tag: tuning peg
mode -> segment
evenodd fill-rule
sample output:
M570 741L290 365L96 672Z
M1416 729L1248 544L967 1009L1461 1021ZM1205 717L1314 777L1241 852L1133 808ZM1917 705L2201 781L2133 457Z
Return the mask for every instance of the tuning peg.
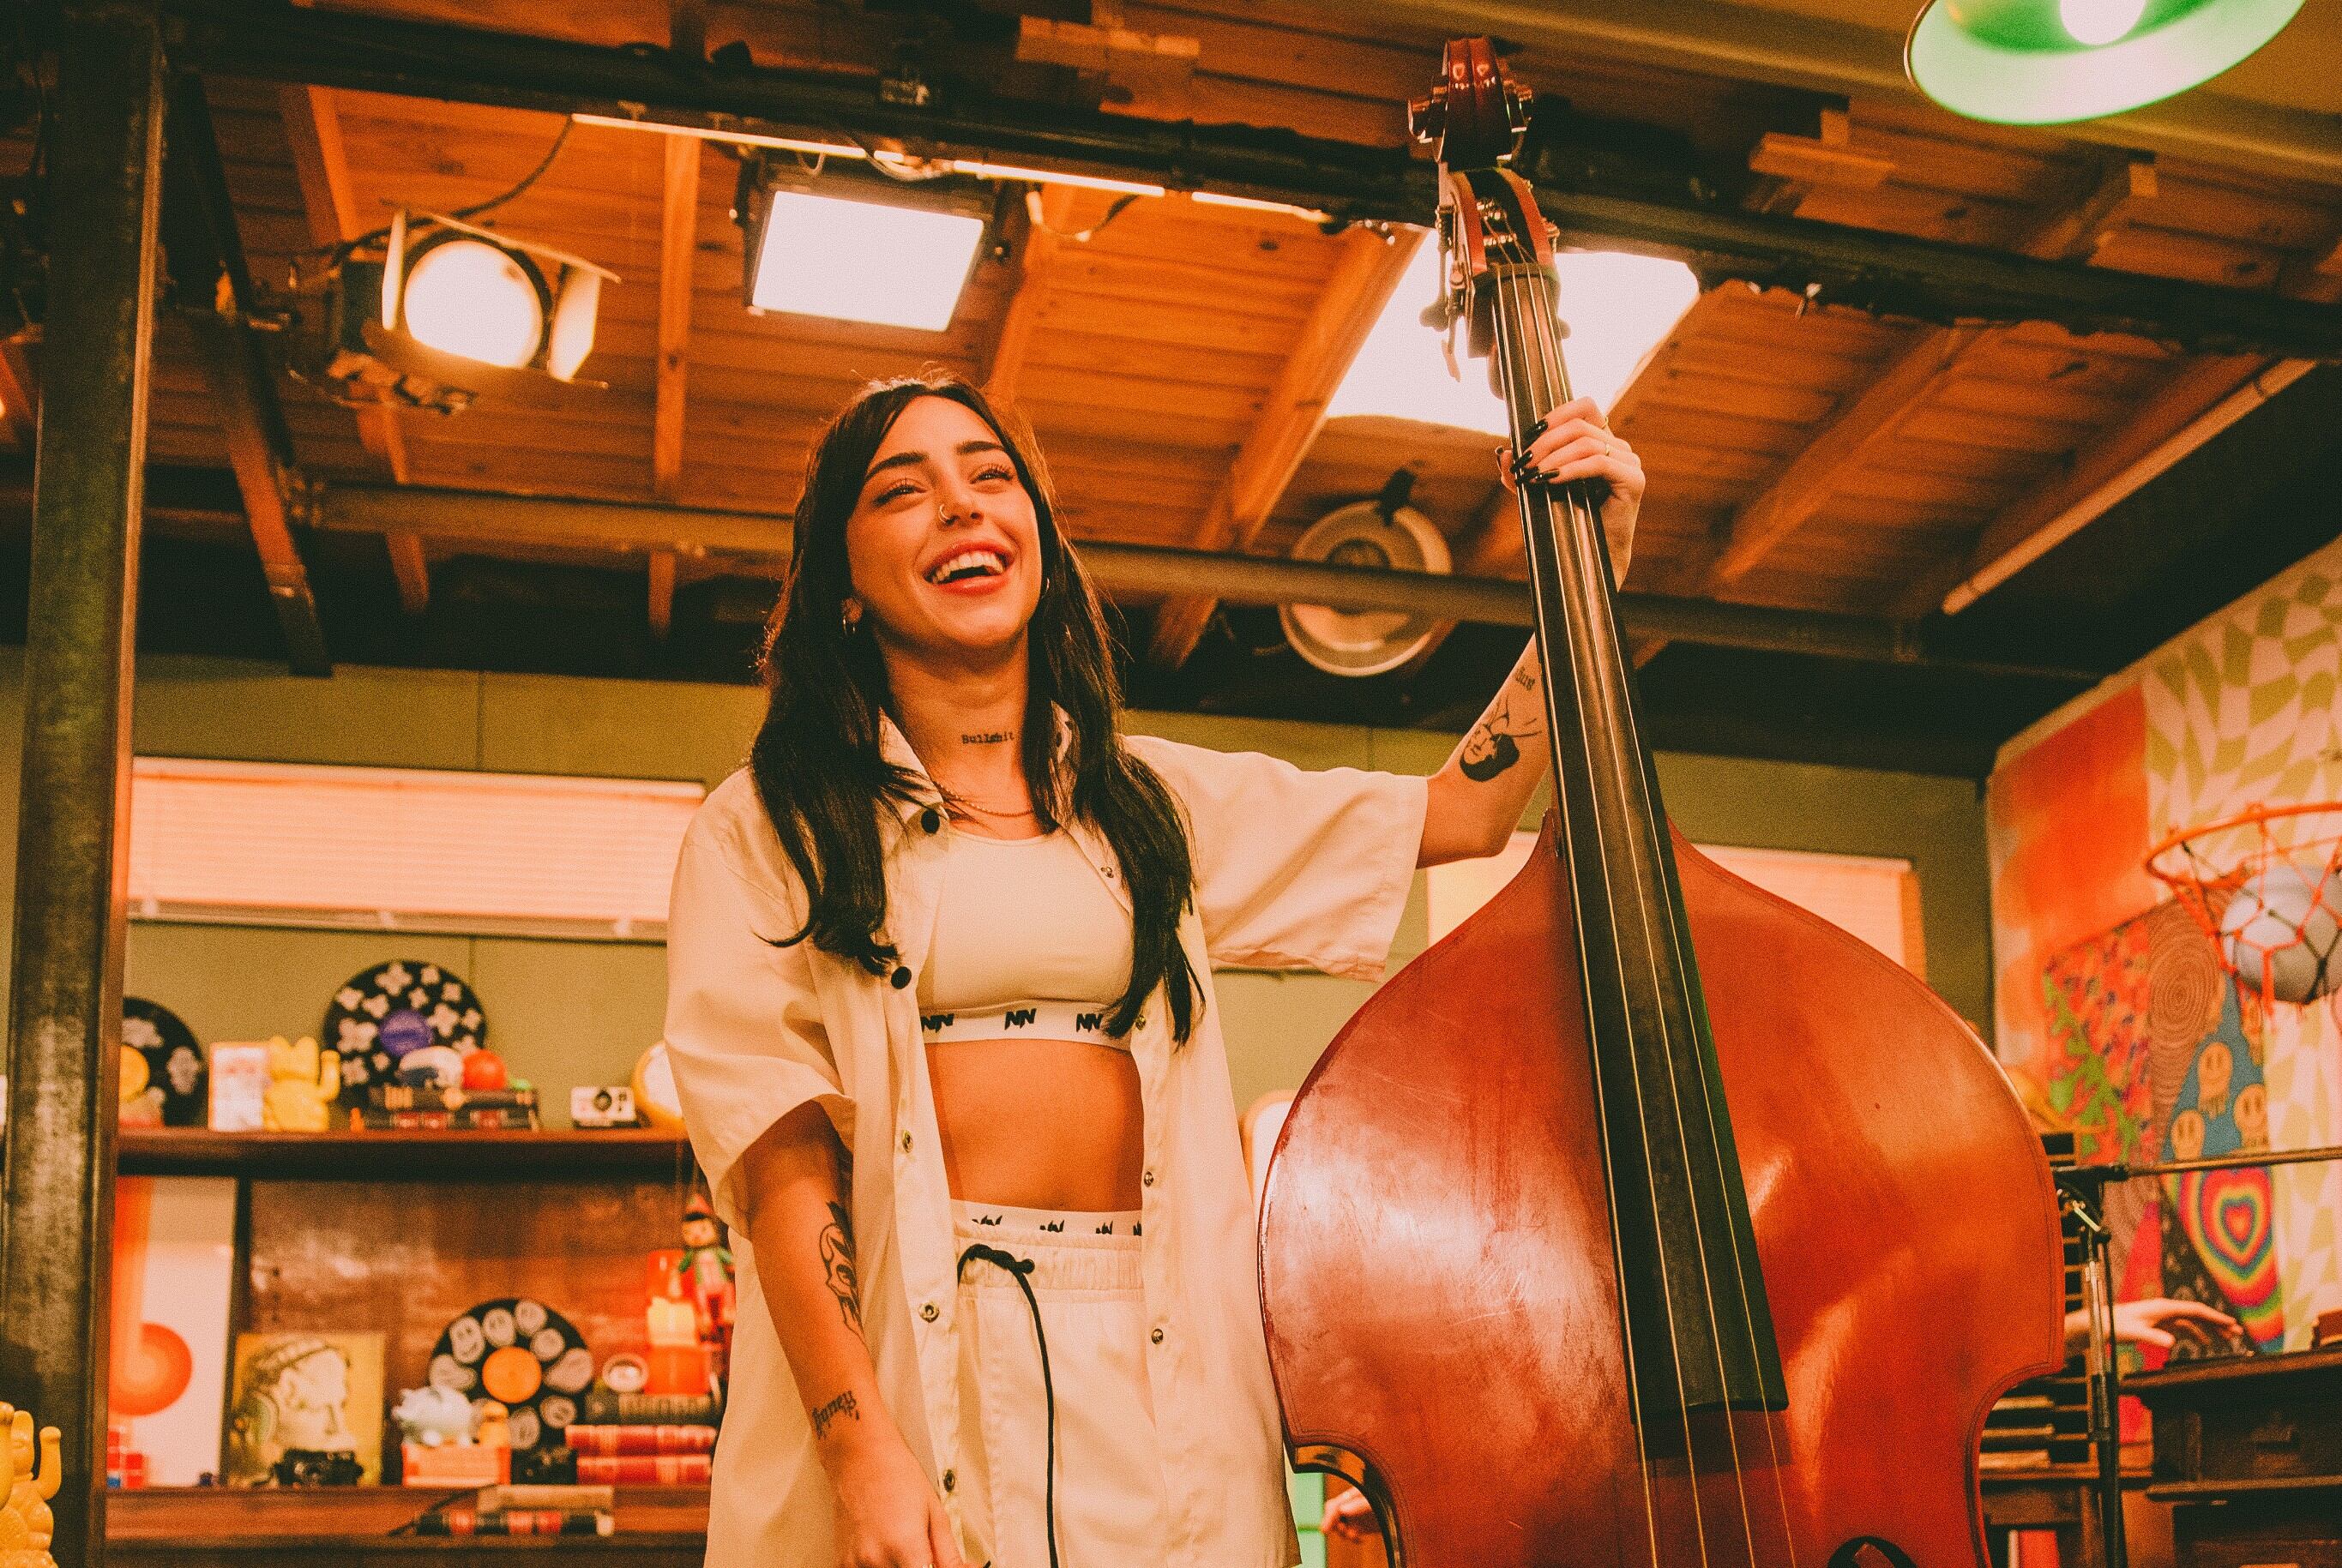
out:
M1428 143L1436 141L1444 134L1446 123L1446 89L1442 85L1421 96L1410 99L1407 105L1407 124L1411 136L1417 142Z

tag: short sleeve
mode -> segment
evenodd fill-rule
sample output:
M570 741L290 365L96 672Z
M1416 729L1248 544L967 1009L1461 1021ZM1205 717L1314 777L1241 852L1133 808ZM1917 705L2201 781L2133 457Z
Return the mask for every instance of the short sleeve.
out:
M808 1102L821 1103L847 1148L852 1146L854 1112L820 1018L808 952L804 944L783 946L766 939L790 934L800 924L776 893L754 887L709 835L695 831L686 838L673 887L667 934L668 988L665 1038L685 1122L722 1220L736 1227L743 1218L736 1173L738 1158L781 1117Z
M1131 737L1131 751L1162 774L1187 812L1196 878L1196 903L1210 960L1225 965L1309 968L1354 978L1376 979L1383 972L1419 858L1427 795L1426 779L1345 767L1314 772L1259 753L1221 753L1148 737Z

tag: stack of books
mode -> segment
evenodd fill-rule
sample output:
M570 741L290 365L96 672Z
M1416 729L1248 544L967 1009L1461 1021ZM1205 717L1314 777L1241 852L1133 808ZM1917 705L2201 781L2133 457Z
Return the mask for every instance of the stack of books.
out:
M566 1429L563 1438L575 1455L579 1483L644 1485L703 1484L708 1482L721 1406L713 1396L625 1394L596 1389L585 1394L578 1417Z
M355 1130L536 1130L540 1125L535 1091L532 1088L478 1090L389 1084L368 1086L365 1104L349 1108L349 1126Z
M501 1486L485 1487L472 1497L453 1499L422 1514L413 1525L415 1534L432 1536L610 1535L616 1531L615 1492L609 1485Z

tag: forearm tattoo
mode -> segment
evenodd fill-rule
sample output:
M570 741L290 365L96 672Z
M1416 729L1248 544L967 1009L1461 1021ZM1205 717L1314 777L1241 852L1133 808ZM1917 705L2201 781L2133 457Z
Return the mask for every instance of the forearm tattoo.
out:
M1521 760L1521 743L1544 734L1539 676L1534 663L1517 666L1488 711L1466 736L1459 752L1458 765L1467 780L1485 784L1501 775Z
M863 1327L850 1214L845 1204L834 1202L827 1204L832 1221L819 1235L819 1247L828 1286L836 1297L846 1325L858 1334Z
M810 1420L816 1441L826 1436L830 1427L842 1418L859 1421L857 1403L854 1392L848 1391L841 1393L812 1413Z

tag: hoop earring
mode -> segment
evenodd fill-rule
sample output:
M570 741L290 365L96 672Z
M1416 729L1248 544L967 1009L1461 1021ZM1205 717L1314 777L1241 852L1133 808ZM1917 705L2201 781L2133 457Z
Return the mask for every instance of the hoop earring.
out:
M840 617L842 631L849 637L856 633L859 627L861 618L856 606L848 604L841 606Z

